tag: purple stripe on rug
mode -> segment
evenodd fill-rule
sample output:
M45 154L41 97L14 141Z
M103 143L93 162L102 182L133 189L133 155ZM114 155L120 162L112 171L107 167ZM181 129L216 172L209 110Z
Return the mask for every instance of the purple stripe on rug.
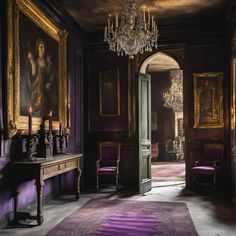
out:
M81 208L76 210L76 211L66 218L54 228L48 232L47 236L157 236L197 236L198 234L195 228L185 203L168 202L146 201L111 200L103 199L93 199L87 203Z
M156 234L158 232L157 227L157 222L155 218L151 216L149 216L142 214L134 214L127 212L122 212L124 213L116 214L112 215L108 217L102 225L100 231L99 229L95 236L103 236L108 235L119 236L123 235L136 236L152 236Z

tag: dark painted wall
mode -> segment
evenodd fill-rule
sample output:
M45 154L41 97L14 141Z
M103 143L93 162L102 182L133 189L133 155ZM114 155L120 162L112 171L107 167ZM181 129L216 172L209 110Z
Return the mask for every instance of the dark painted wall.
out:
M45 1L35 1L38 5L49 18L52 21L59 27L68 31L68 55L64 55L68 58L68 90L70 105L70 118L71 130L68 143L67 152L83 152L83 80L83 51L84 37L79 28L73 20L56 2L49 0ZM3 120L7 115L4 108L6 107L6 50L7 46L6 27L7 22L6 11L6 1L1 1L0 15L1 19L0 23L0 38L1 42L0 53L0 87L1 91L0 102L0 135L1 140L0 175L0 223L5 221L6 216L13 211L13 202L11 190L11 178L12 174L10 173L9 162L14 153L18 155L20 150L23 148L21 140L13 139L7 141L3 135L5 124ZM23 207L36 199L36 189L34 183L36 181L31 181L22 184L19 189L20 190L19 201L19 206ZM58 189L58 177L56 177L46 181L44 188L43 195L56 194ZM73 184L71 180L73 173L63 174L62 181L62 185L65 192L71 193ZM83 167L83 160L80 161Z

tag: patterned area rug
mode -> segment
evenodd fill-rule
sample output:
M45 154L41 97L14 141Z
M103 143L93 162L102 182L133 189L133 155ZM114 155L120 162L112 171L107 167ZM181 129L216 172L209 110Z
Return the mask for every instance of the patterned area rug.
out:
M185 178L185 163L183 162L179 162L181 163L158 163L151 166L152 174L152 178L153 180L162 181L183 180L184 182Z
M95 199L90 201L81 208L77 210L68 217L67 217L47 234L47 236L107 236L167 236L196 236L198 235L185 203L168 202L142 201L112 200L102 199Z

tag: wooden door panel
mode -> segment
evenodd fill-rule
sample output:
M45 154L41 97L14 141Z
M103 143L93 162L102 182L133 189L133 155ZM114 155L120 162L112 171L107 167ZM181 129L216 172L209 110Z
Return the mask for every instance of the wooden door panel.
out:
M140 193L144 193L151 190L151 123L150 125L151 119L151 79L150 75L143 74L139 74L138 79L138 85L139 95L138 99L139 105L139 189Z

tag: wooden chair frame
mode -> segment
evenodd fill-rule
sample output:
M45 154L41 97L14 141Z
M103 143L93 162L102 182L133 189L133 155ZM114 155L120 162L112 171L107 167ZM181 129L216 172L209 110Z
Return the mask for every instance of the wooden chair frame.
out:
M113 141L103 141L99 143L99 160L97 160L96 165L96 169L97 191L99 191L99 175L98 171L100 167L100 166L103 156L102 148L107 147L117 147L118 151L118 154L116 164L116 190L118 190L119 186L119 172L120 158L121 142Z

